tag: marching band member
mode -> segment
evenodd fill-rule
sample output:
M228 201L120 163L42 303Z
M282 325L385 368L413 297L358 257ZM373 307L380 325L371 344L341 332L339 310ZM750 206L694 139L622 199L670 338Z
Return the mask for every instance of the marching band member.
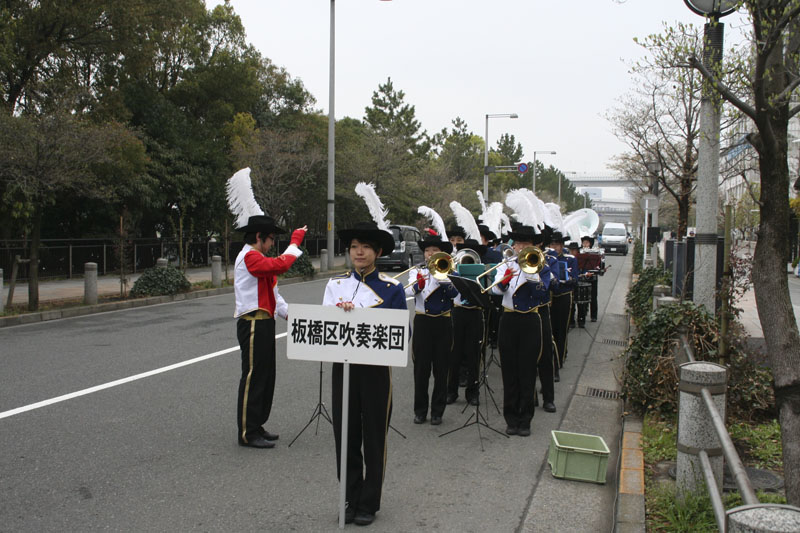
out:
M598 304L597 300L598 290L598 278L596 273L592 272L587 272L586 275L587 279L591 282L591 290L590 313L591 321L596 323L598 314ZM580 253L599 253L598 250L593 248L595 239L588 235L581 238L583 248Z
M560 269L557 260L550 254L546 253L548 248L546 244L550 241L552 230L549 226L545 225L542 233L535 236L533 244L542 250L548 263L550 279L549 290L543 297L542 306L539 312L542 318L543 337L542 346L542 355L537 366L537 372L541 387L543 401L542 408L547 412L556 412L554 401L554 384L556 380L556 351L552 333L552 322L550 308L552 291L558 286L559 280L557 273Z
M545 265L539 273L526 275L520 268L515 257L496 270L495 282L502 281L491 290L503 297L503 313L501 317L498 336L504 392L503 413L507 425L506 434L526 437L530 435L530 426L534 413L536 369L539 359L544 355L542 346L550 341L544 335L543 318L539 311L547 307L544 300L548 293L551 278L549 267ZM510 235L515 252L519 253L523 248L533 245L535 234L533 226L518 226Z
M348 415L348 446L346 452L347 476L345 522L368 525L372 523L380 506L386 458L386 440L392 408L392 389L391 370L389 366L351 364ZM376 265L377 257L389 255L394 248L394 238L384 218L385 211L371 184L358 183L355 191L365 199L372 215L378 223L359 223L352 228L338 231L339 238L347 245L353 267L351 271L330 279L326 287L323 305L338 306L344 313L357 307L407 309L405 293L401 282L378 272ZM334 362L332 376L332 410L338 474L342 451L341 444L343 364Z
M432 371L434 380L433 390L430 399L431 425L440 425L446 405L450 352L453 341L453 331L451 317L453 299L459 294L448 278L441 281L432 276L427 265L434 253L441 252L452 253L452 246L444 236L430 234L417 243L423 251L426 265L410 270L406 296L414 297L416 312L413 325L412 345L414 369L414 424L421 424L425 422L429 406L428 385Z
M460 371L464 370L465 399L470 405L479 406L479 377L484 330L483 310L477 303L469 300L466 296L459 293L455 298L452 312L453 326L453 342L450 361L447 402L452 404L458 397L458 387L460 383ZM478 226L470 212L458 202L454 201L449 204L459 226L463 231L466 238L456 246L460 249L471 249L481 256L486 253L486 247L478 243L480 236Z
M238 231L244 232L244 246L236 259L234 269L235 316L237 320L237 336L241 350L242 370L238 391L237 411L238 445L259 448L272 448L279 435L268 432L263 426L268 420L272 405L276 377L275 326L276 305L280 314L285 317L285 302L277 292L277 276L287 271L302 252L299 247L307 230L305 226L293 231L290 244L282 254L274 259L265 255L273 245L277 234L285 233L271 217L264 215L253 196L250 178L250 169L246 168L236 173L227 184L228 200L231 210L237 217Z
M555 257L559 264L560 281L552 291L551 316L551 323L556 349L556 364L554 374L554 381L560 381L559 370L563 365L567 351L567 335L569 328L570 313L573 305L573 292L577 284L578 276L578 268L577 259L570 254L564 252L564 237L560 232L556 232L551 236L549 253Z

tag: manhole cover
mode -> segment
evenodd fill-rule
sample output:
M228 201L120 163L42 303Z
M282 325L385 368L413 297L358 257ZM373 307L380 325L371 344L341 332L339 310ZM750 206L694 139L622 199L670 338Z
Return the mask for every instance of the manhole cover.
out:
M601 342L605 344L608 344L617 346L626 347L628 346L628 341L626 340L610 339L602 339Z
M619 399L620 393L616 391L607 390L603 389L598 389L587 386L586 395L592 397L596 397L606 399Z
M782 477L771 471L749 467L745 467L746 472L749 479L754 490L761 490L769 492L780 492L784 487L784 481ZM738 490L735 480L726 462L723 469L723 490L728 491ZM674 479L676 478L677 464L669 468L669 475Z

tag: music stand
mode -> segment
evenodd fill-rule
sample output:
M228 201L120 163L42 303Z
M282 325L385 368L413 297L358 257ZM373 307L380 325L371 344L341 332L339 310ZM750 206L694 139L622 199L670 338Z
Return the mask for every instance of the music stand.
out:
M319 393L318 402L312 413L312 416L306 424L290 443L287 447L291 447L292 445L309 426L316 420L317 422L314 435L317 435L319 427L319 418L325 418L331 425L333 424L332 420L322 399L322 386L323 364L324 363L320 362L319 379Z
M476 303L481 307L485 309L490 306L488 295L481 292L481 287L478 282L468 278L454 275L449 275L448 277L459 292L469 300ZM510 438L506 434L491 427L488 423L486 418L480 411L480 404L475 406L475 411L462 426L439 435L441 437L461 430L473 425L477 427L481 449L484 452L483 439L480 428L483 426L507 438ZM483 371L480 379L483 381L485 395L487 388L485 369L485 351L482 347L481 354ZM491 398L497 409L497 405L492 394ZM462 411L463 414L469 404Z

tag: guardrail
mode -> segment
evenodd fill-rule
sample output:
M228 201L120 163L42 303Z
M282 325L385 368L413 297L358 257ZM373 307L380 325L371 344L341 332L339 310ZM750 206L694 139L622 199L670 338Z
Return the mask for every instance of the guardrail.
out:
M719 530L724 533L746 531L751 532L800 531L800 508L788 505L764 504L760 503L747 473L724 423L725 413L725 396L727 384L727 368L719 364L696 360L693 349L685 334L681 334L674 355L679 367L679 403L677 447L678 451L676 480L679 497L699 490L706 486ZM729 465L744 504L729 510L725 509L722 499L723 458ZM677 299L657 295L654 290L654 308L674 303Z

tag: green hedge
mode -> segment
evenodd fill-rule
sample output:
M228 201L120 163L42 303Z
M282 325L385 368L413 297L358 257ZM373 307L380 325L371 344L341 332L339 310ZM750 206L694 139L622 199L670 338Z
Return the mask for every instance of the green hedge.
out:
M143 273L136 281L130 293L132 297L171 295L181 292L187 291L191 288L191 284L181 271L173 267L156 267L145 270Z

